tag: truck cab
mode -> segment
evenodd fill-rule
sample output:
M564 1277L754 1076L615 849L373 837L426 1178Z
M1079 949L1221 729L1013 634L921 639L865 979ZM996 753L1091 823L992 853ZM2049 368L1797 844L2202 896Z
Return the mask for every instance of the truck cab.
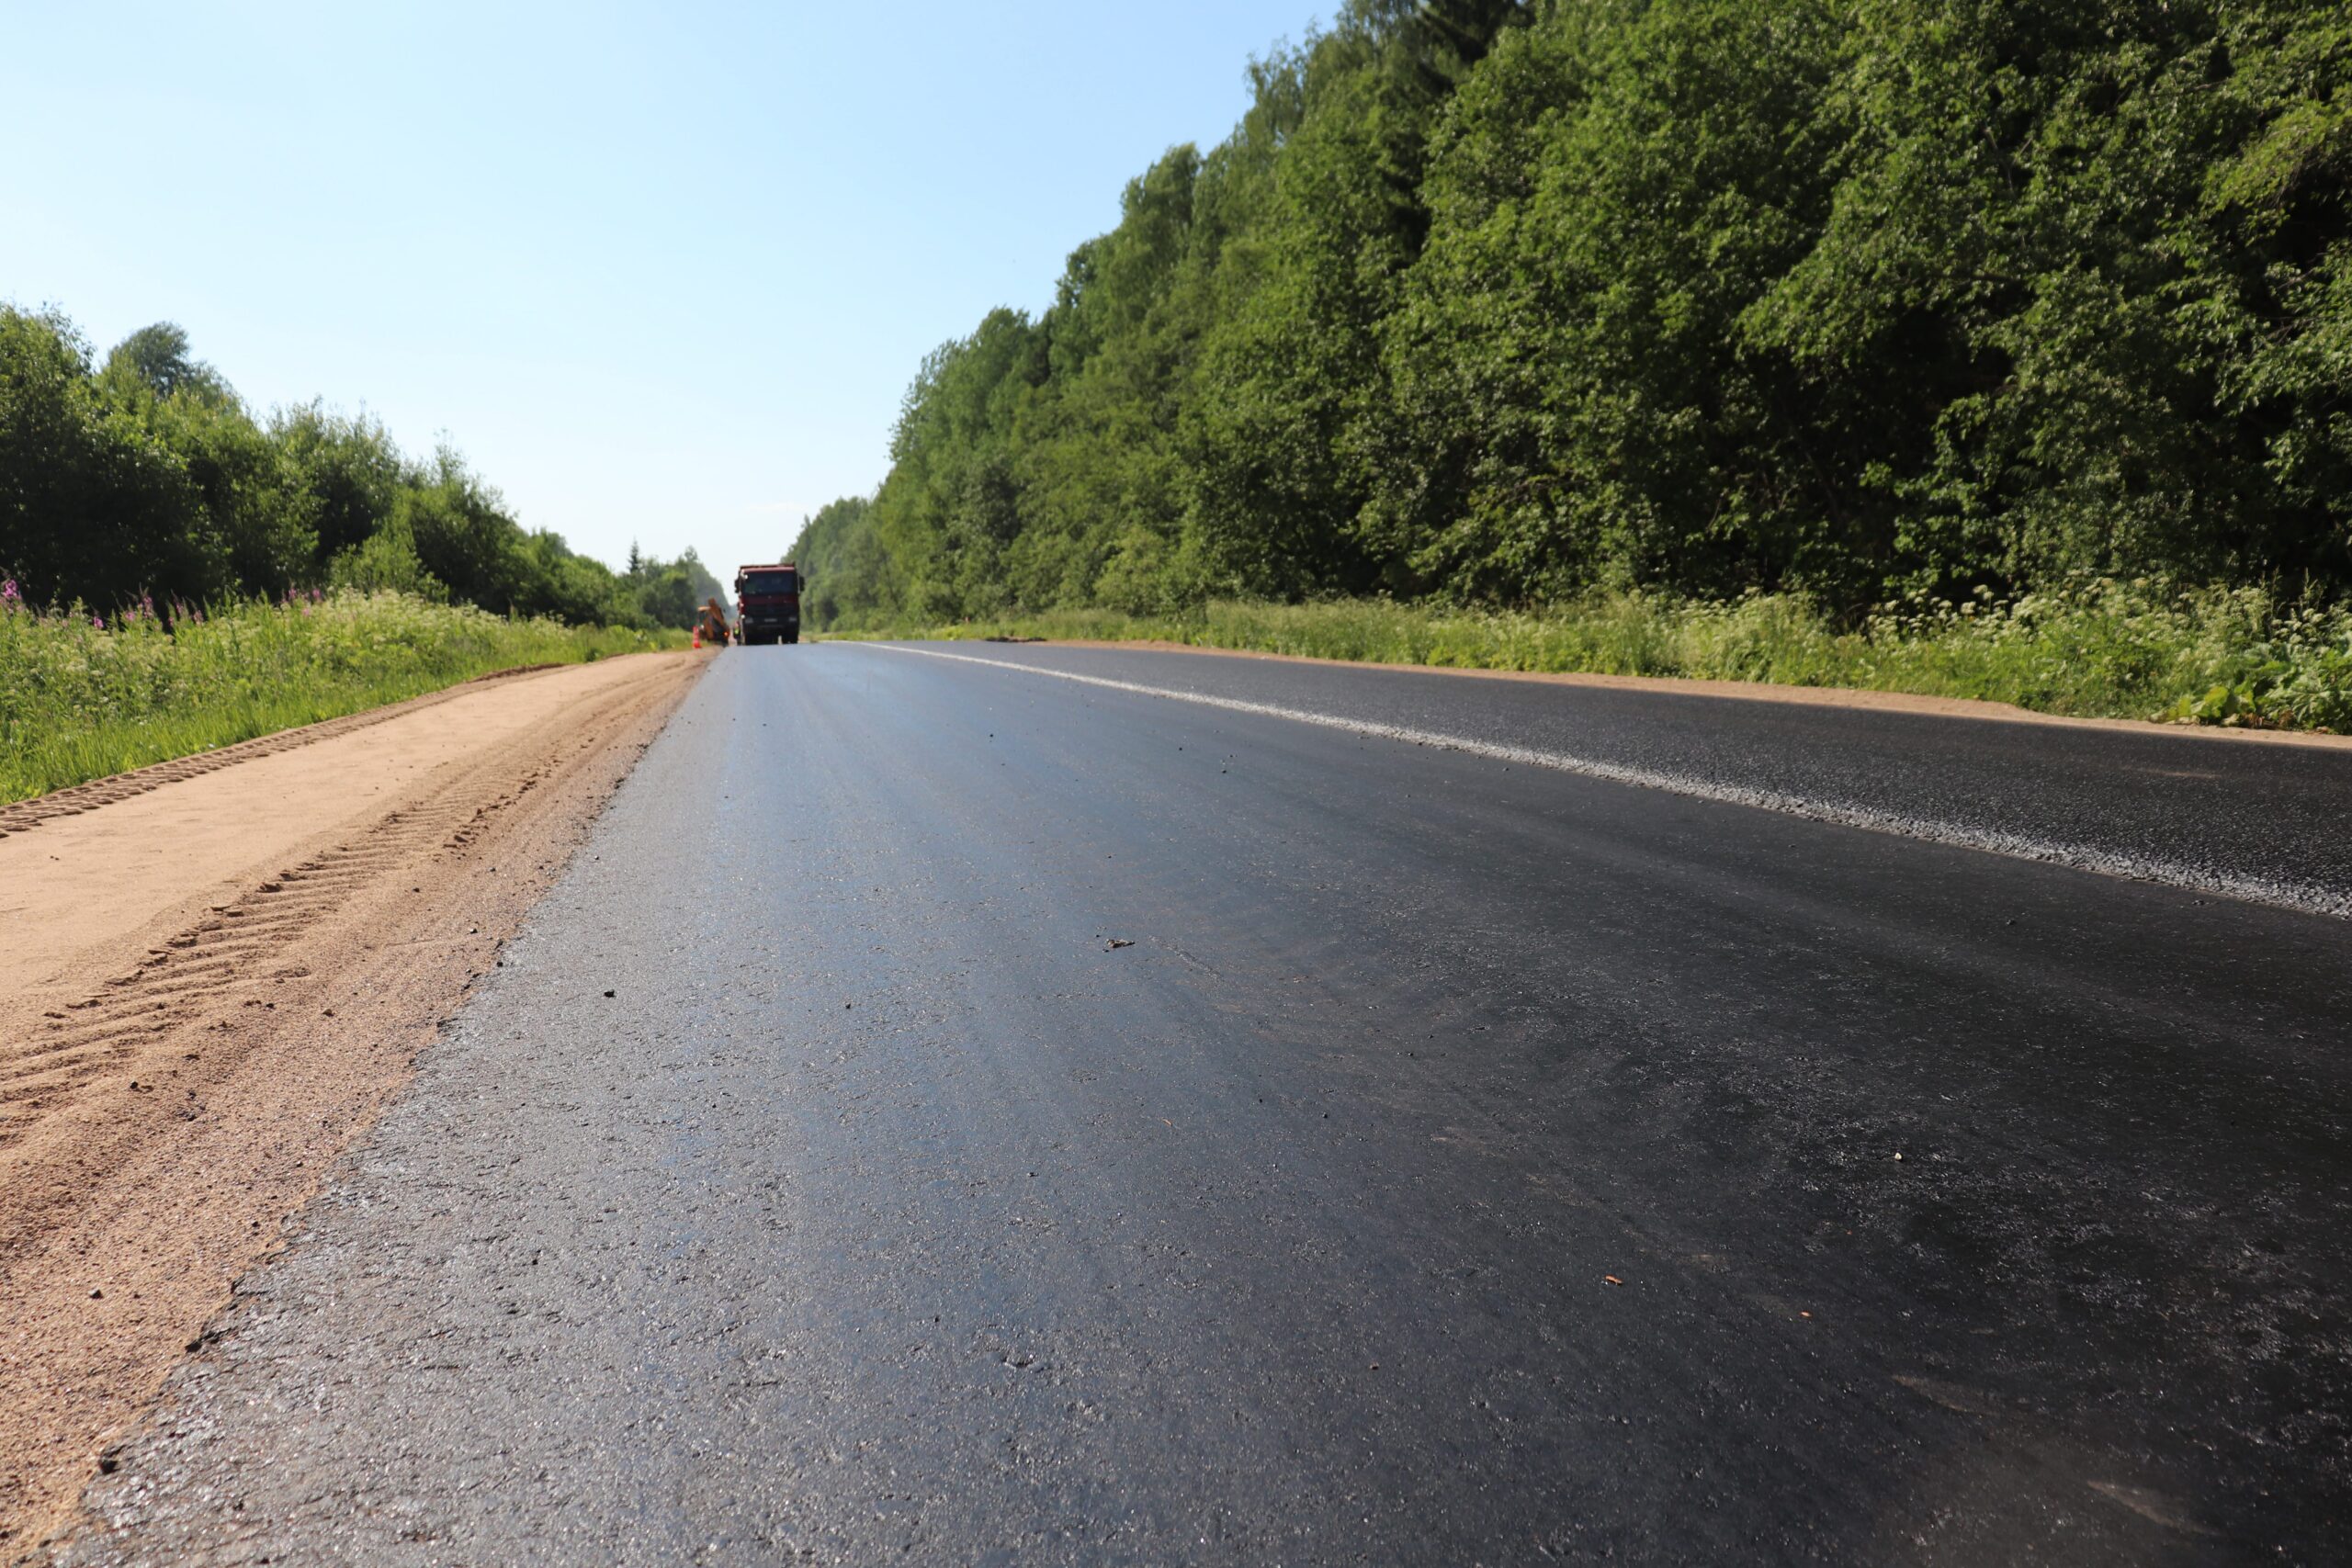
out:
M767 642L797 643L799 633L802 579L793 561L740 566L735 581L738 639L746 646Z

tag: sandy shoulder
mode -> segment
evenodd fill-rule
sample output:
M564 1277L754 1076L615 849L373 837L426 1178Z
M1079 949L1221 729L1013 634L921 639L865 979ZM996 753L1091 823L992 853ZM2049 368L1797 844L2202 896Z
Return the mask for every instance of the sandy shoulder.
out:
M13 934L0 955L0 997L78 982L110 950L141 949L149 936L170 934L210 905L263 878L273 863L304 857L317 845L428 791L438 776L525 734L549 716L609 693L642 685L649 674L639 656L571 666L460 689L445 702L368 727L137 794L0 840L0 916Z
M358 1133L560 871L594 816L673 711L708 656L655 653L506 677L260 747L232 761L118 780L0 840L0 1561L17 1557L64 1517L109 1442L141 1409L344 1146Z

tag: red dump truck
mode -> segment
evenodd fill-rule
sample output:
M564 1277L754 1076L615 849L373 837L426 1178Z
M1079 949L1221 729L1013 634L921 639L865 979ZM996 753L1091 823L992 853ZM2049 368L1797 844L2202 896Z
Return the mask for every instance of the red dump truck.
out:
M768 642L797 643L799 634L802 578L793 561L740 566L735 581L738 638L745 647Z

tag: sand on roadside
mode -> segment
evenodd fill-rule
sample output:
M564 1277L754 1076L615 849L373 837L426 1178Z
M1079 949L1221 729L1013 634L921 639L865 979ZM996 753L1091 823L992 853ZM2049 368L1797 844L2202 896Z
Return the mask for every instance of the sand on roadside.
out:
M254 744L232 758L150 770L67 792L0 825L0 1559L24 1555L67 1516L115 1437L155 1397L166 1376L391 1091L558 873L710 655L646 654L506 676Z

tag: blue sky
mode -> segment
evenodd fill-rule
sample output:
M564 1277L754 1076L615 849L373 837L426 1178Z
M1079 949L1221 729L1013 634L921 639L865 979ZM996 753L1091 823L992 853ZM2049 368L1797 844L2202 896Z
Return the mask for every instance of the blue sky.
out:
M256 409L313 398L375 412L412 450L446 433L505 494L521 519L617 563L633 536L662 554L693 544L716 566L774 557L809 511L880 480L897 404L922 355L999 304L1042 309L1070 248L1115 221L1120 187L1170 144L1220 140L1247 106L1246 62L1308 28L1312 0L1196 0L1154 8L1058 0L997 7L921 1L895 6L37 5L7 0L0 95L0 299L62 306L100 350L147 321L175 320Z

